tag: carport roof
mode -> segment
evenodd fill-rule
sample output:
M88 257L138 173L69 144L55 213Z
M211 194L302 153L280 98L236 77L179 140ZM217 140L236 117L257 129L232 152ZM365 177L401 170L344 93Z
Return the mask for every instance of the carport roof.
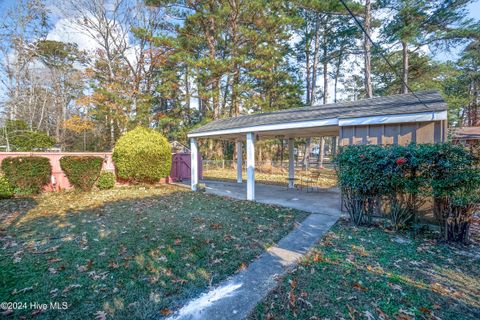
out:
M290 128L302 128L302 124L306 122L320 126L337 126L341 124L342 119L354 119L387 116L402 116L432 113L431 120L443 120L446 115L439 119L434 116L435 113L447 111L447 106L444 100L441 96L438 91L424 91L413 94L403 94L353 101L282 110L272 112L255 114L235 117L217 120L199 128L192 130L189 134L190 137L197 137L213 135L215 133L230 133L241 132L243 128L255 131L255 128L277 127L280 128L282 124L289 124ZM407 120L398 122L409 122Z

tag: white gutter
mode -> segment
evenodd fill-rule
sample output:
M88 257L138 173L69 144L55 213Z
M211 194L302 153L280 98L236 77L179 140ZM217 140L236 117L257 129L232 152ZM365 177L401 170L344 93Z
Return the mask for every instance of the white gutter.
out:
M344 119L339 119L339 126L369 125L378 124L406 123L411 122L417 122L434 121L447 120L447 111L442 111L440 112L428 112L407 114L397 115L377 116L363 117Z
M345 119L332 118L328 119L286 123L267 125L252 126L212 131L188 134L188 138L215 136L219 136L236 134L254 132L275 131L280 130L297 129L317 127L328 126L344 126L365 125L384 124L418 122L432 121L447 120L447 111L442 111L440 112L429 112L395 115L360 117Z

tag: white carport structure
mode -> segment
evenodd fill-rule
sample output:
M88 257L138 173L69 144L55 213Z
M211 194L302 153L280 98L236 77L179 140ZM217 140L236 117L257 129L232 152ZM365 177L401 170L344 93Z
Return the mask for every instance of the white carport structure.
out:
M289 187L294 188L293 182L295 177L294 148L294 138L333 136L339 145L358 144L407 144L411 142L422 143L431 143L445 141L446 135L447 105L437 91L428 91L414 94L406 94L340 103L284 110L273 112L248 115L214 121L189 133L191 144L191 187L195 192L198 182L198 139L218 139L235 141L237 154L237 182L242 184L242 148L245 143L247 163L247 200L255 200L255 142L264 139L288 139L289 161Z

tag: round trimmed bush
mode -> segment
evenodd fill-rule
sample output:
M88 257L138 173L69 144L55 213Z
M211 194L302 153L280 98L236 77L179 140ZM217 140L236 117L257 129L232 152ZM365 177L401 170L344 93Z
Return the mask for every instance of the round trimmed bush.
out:
M12 185L10 183L7 178L1 175L0 176L0 199L7 199L13 197L14 193L14 189Z
M141 182L152 183L158 182L161 178L167 177L170 173L172 160L171 147L165 137L161 134L151 129L140 127L128 132L119 139L114 147L113 158L117 172L117 177L125 181L133 182L137 183Z
M60 164L61 168L66 175L69 181L74 187L83 191L87 191L91 190L99 176L102 168L103 158L99 157L91 156L65 156L60 159Z
M51 178L52 170L49 159L44 157L37 157L11 157L5 158L2 162L1 168L5 175L5 176L14 188L16 193L25 194L36 194L41 192L43 187L49 183Z
M110 172L102 172L100 175L100 176L97 181L97 187L101 190L105 190L114 188L115 184L115 177L114 173Z

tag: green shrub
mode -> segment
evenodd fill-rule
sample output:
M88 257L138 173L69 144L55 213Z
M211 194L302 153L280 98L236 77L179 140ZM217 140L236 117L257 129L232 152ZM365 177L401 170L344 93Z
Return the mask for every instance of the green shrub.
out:
M38 131L34 131L30 130L25 122L21 120L7 120L5 127L0 129L8 138L8 141L11 151L32 151L40 149L44 149L53 147L55 143L55 139L49 136L44 132ZM6 145L5 137L2 143Z
M441 231L442 237L449 241L467 241L470 222L475 208L480 199L480 171L475 165L475 160L464 148L447 143L442 144L397 146L358 145L343 147L335 160L338 182L344 196L344 203L353 223L358 224L370 223L370 216L374 213L379 197L388 200L389 207L387 212L395 229L405 226L411 223L421 204L423 197L434 197L434 207L433 212Z
M1 166L5 176L15 189L15 193L24 194L36 194L41 192L42 188L50 182L52 169L48 158L42 157L10 157L4 159Z
M114 173L110 172L102 172L100 175L100 176L97 181L97 187L101 190L105 190L114 188L115 184L115 177Z
M344 196L344 203L350 215L351 221L356 225L367 224L371 222L371 218L377 208L379 197L389 193L393 187L390 182L394 181L399 184L399 176L401 171L393 167L390 163L390 158L394 158L386 149L381 146L375 145L354 145L341 149L335 160L336 163L338 182Z
M65 156L60 159L60 164L61 168L67 177L69 181L74 187L79 189L83 191L87 191L91 190L99 176L102 168L103 158L99 157L91 156Z
M13 197L14 193L14 189L12 185L10 183L7 178L2 175L0 175L0 199L7 199Z
M419 152L425 160L423 174L428 181L431 189L430 191L434 201L433 212L439 226L442 238L447 241L468 242L470 225L474 213L477 206L480 202L480 169L475 166L476 159L461 146L449 144L436 144L438 145L424 146L419 147Z
M142 127L138 127L122 136L117 142L114 149L113 156L117 172L117 177L123 180L131 182L140 182L153 183L157 182L162 178L167 177L170 173L172 159L171 148L165 137L156 131Z

